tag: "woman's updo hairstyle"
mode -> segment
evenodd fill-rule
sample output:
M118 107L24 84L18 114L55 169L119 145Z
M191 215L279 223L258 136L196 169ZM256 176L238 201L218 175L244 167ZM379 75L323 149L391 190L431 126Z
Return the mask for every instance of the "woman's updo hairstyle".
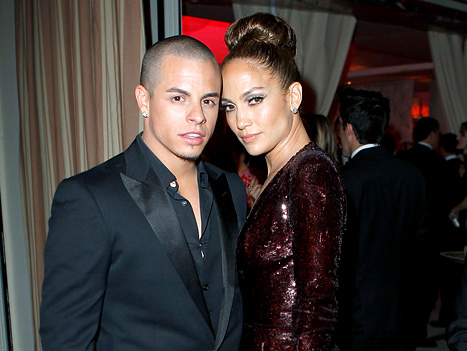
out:
M225 34L225 41L230 51L223 62L222 67L226 67L230 61L239 60L247 60L264 66L279 82L285 92L293 82L300 80L300 75L294 59L296 52L296 37L292 28L282 18L266 13L256 13L256 14L240 19L230 25Z

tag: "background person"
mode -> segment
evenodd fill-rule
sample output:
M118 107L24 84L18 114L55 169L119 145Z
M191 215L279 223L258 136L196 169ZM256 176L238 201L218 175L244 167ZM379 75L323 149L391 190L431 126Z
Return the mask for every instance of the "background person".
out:
M334 133L334 128L328 118L322 115L316 114L303 114L302 117L302 121L309 136L311 140L317 144L321 148L329 155L332 157L335 162L340 163L340 158L338 154L338 147L336 137Z
M414 332L417 336L419 346L430 347L436 347L435 341L426 339L427 333L426 326L438 296L439 281L442 258L439 254L442 249L445 234L452 230L452 223L449 218L450 209L455 205L451 203L453 180L446 175L446 160L436 153L441 135L439 123L434 117L423 117L416 122L413 129L413 140L415 144L408 150L399 151L397 155L417 167L423 175L425 182L427 209L426 223L424 225L426 229L426 245L421 251L425 255L419 259L423 262L423 267L420 271L418 286L419 290L417 302L418 311L416 315L418 319L414 326Z
M396 158L379 144L388 126L390 114L389 101L378 92L346 89L339 95L340 107L340 137L343 155L350 159L343 168L342 173L347 199L348 219L343 241L340 278L339 309L339 346L340 350L371 351L415 350L415 344L412 338L413 305L416 291L413 282L418 273L414 255L417 251L417 241L422 239L421 227L425 193L423 176L415 167Z

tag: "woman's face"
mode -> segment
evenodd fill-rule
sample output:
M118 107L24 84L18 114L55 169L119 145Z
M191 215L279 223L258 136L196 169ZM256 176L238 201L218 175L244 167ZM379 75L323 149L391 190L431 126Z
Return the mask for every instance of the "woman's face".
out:
M460 131L457 137L458 145L457 143L457 148L463 150L467 148L467 139L465 135Z
M286 142L287 138L291 131L293 121L290 102L290 93L284 93L280 86L279 81L263 68L244 61L231 61L223 70L223 87L222 106L225 110L228 124L250 155L257 155L268 153L282 143Z

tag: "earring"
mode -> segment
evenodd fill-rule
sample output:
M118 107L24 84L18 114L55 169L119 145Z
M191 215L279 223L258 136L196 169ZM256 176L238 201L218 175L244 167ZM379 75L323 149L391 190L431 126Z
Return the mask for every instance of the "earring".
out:
M148 113L149 112L146 111L142 112L142 114L143 118L147 118L148 117Z
M298 109L296 108L294 108L290 111L294 114L297 114L298 113Z

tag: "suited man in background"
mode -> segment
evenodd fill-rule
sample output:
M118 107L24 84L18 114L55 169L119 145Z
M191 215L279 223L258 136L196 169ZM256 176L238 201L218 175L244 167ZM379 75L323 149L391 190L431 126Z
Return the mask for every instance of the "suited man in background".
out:
M217 118L221 88L220 70L213 55L205 45L191 37L177 36L161 41L150 48L143 59L140 84L136 87L135 96L144 120L144 129L127 150L93 169L65 180L59 186L54 197L45 252L45 275L42 292L40 333L44 350L107 350L138 351L161 350L165 351L238 350L242 320L241 298L236 279L235 256L237 235L246 215L246 197L243 183L237 175L229 174L201 161L199 157L214 130Z
M460 152L457 148L458 141L457 140L457 135L453 133L445 133L440 137L439 144L440 150L440 154L446 161L450 172L452 172L459 178L461 177L460 172L460 168L462 164L462 160L459 156Z
M346 89L339 95L340 107L340 122L339 131L343 155L351 158L342 171L348 205L348 223L343 239L340 282L339 305L340 312L338 334L341 350L379 350L415 350L414 342L410 337L413 317L412 310L414 294L413 280L416 273L416 266L413 259L418 240L422 240L421 224L423 215L424 191L423 177L416 168L392 155L379 145L388 125L390 110L389 101L379 93L370 91Z
M427 240L425 249L424 270L420 272L420 277L426 284L421 289L418 303L419 313L416 314L420 317L414 327L414 331L418 336L422 346L430 346L430 342L421 342L427 335L426 326L433 308L438 297L438 289L441 283L441 279L444 275L442 267L444 259L438 254L448 249L450 240L453 236L454 227L449 217L450 210L457 204L456 197L459 192L456 188L457 182L453 173L449 167L446 160L436 152L438 148L441 134L439 122L435 118L429 117L423 117L416 122L413 129L413 139L415 143L410 149L396 154L401 158L416 166L425 178L427 203L427 218L426 225ZM440 320L440 325L447 323L447 320ZM435 343L431 342L431 347L436 347Z

